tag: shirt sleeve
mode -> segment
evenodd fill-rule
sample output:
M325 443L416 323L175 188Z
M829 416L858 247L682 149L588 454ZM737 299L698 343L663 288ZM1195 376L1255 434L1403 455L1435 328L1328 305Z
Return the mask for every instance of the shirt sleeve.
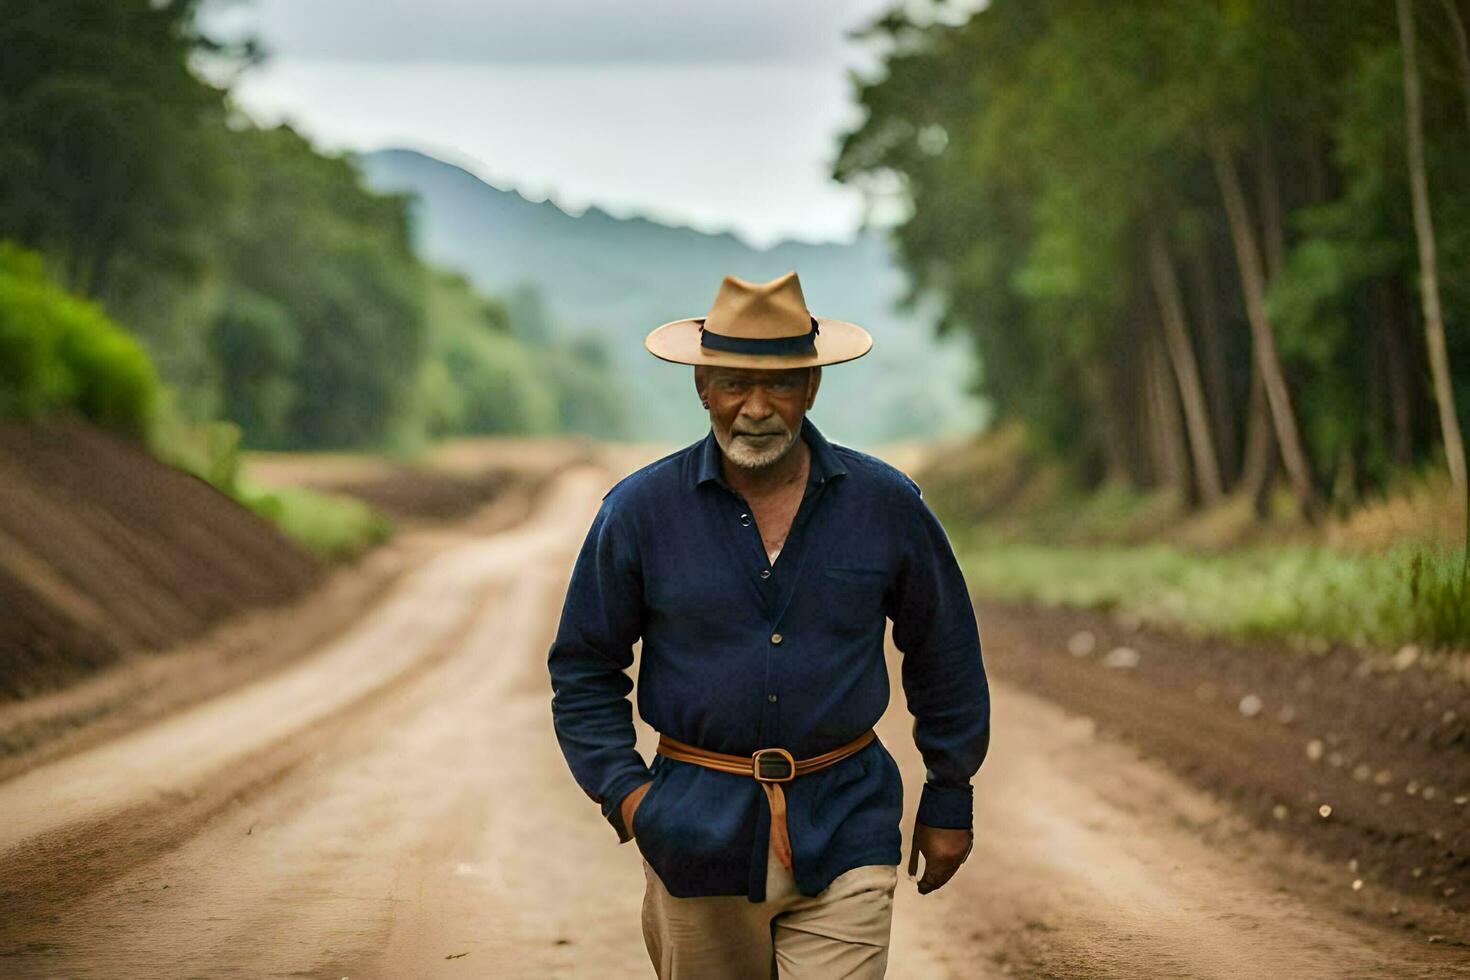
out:
M633 661L632 645L642 633L642 579L635 538L611 498L604 498L574 564L557 632L548 654L554 728L561 748L576 781L593 801L598 802L622 843L632 838L623 824L619 804L628 793L654 776L635 748L636 737L629 697L634 683L627 672Z
M986 757L990 734L990 700L978 629L969 592L945 531L913 482L906 481L900 513L899 570L890 598L894 642L903 655L901 675L908 707L914 718L914 740L927 768L916 819L919 823L942 828L972 828L973 800L970 780Z

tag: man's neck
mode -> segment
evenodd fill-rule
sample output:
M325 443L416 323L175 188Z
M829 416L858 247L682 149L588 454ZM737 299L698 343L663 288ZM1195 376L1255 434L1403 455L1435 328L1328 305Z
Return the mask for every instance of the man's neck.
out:
M809 471L810 449L802 435L798 435L790 450L779 460L767 467L756 469L743 468L735 465L722 453L721 458L722 473L726 482L741 495L760 497L769 495L800 481L804 480Z

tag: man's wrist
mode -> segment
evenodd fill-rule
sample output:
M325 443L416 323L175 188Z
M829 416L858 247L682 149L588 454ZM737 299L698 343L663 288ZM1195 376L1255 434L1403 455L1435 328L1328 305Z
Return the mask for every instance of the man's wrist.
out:
M603 804L604 815L618 835L619 843L625 843L633 838L631 829L625 825L622 814L622 804L626 797L640 786L652 781L654 775L650 771L642 774L634 772L624 779L620 779L608 793Z
M969 785L949 786L926 782L922 789L915 822L929 826L944 829L973 829L973 788Z

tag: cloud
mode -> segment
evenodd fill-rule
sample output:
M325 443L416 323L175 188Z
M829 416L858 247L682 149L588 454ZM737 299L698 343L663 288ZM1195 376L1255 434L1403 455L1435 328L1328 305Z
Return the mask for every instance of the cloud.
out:
M498 0L376 0L370 4L357 0L256 0L255 4L226 6L209 11L205 24L231 36L247 30L261 39L268 51L286 56L372 62L511 63L780 63L841 62L845 53L844 32L892 4L893 0L744 0L738 4L705 0Z

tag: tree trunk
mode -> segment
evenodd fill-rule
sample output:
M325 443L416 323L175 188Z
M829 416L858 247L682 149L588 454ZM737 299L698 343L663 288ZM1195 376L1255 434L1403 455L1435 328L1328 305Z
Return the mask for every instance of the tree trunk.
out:
M1136 373L1136 366L1131 369L1118 367L1111 355L1095 368L1100 376L1097 385L1106 398L1100 407L1101 416L1098 420L1104 471L1102 477L1104 482L1140 487L1146 485L1146 474L1141 471L1137 449L1138 416L1134 391L1136 380L1129 376L1120 383L1120 375L1126 371L1130 374Z
M1266 517L1270 484L1275 478L1277 454L1276 443L1258 362L1252 360L1246 439L1243 455L1242 474L1239 485L1240 492L1250 500L1253 512L1259 517Z
M1413 455L1413 428L1414 394L1409 367L1411 358L1403 332L1396 288L1391 293L1388 283L1379 280L1374 289L1378 319L1381 323L1384 353L1383 364L1388 420L1390 456L1396 466L1409 466Z
M1238 449L1234 408L1217 292L1210 248L1206 245L1196 251L1191 262L1195 306L1198 316L1202 370L1214 432L1217 456L1221 464L1223 485L1233 488L1239 476L1240 465L1236 453Z
M1145 383L1148 394L1152 453L1157 483L1175 493L1181 501L1188 502L1190 498L1190 476L1179 408L1169 378L1170 372L1163 346L1156 331L1151 331L1145 343Z
M1439 291L1436 246L1429 201L1423 149L1422 104L1417 67L1415 28L1409 0L1397 0L1399 27L1403 52L1403 72L1406 110L1407 148L1414 220L1420 263L1420 282L1427 344L1445 451L1456 501L1466 499L1467 488L1465 450L1457 419L1447 353Z
M1217 455L1193 346L1185 321L1184 305L1163 227L1156 223L1149 234L1150 273L1159 308L1164 337L1183 408L1199 498L1206 507L1216 505L1223 496Z
M1268 285L1277 281L1284 267L1285 239L1283 224L1280 187L1270 140L1266 127L1261 125L1260 175L1262 232L1265 247L1266 281Z
M1457 63L1465 96L1465 107L1467 118L1467 125L1470 125L1470 44L1463 19L1454 0L1441 0L1451 26L1451 33L1454 39Z
M1252 336L1254 357L1259 369L1283 463L1304 517L1314 523L1319 515L1318 502L1293 413L1291 399L1281 370L1273 333L1265 308L1264 297L1265 287L1260 255L1244 195L1230 150L1221 135L1217 133L1210 139L1210 151L1232 234Z

